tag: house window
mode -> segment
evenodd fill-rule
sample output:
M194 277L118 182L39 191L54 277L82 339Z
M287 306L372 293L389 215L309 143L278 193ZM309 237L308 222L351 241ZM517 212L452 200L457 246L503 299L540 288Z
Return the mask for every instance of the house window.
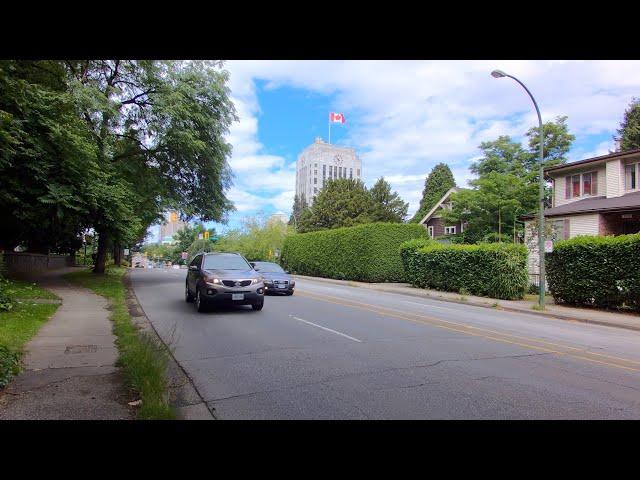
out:
M352 179L353 177L353 170L351 167L349 170L349 178Z
M317 184L317 177L314 177L314 185Z
M323 164L323 183L326 178L326 165Z
M428 231L428 234L433 240L434 236L434 228L433 226L429 226L427 227Z
M329 166L329 177L331 180L333 173L333 167L331 166Z
M357 169L357 176L359 179L360 175L360 169Z
M565 198L569 199L579 197L585 195L597 195L597 172L588 172L586 173L573 175L565 177Z
M637 188L637 176L636 167L638 164L625 165L625 190L632 190Z
M342 167L339 167L339 172L338 177L341 178L342 178Z
M456 226L445 226L445 234L448 235L452 234L456 234Z

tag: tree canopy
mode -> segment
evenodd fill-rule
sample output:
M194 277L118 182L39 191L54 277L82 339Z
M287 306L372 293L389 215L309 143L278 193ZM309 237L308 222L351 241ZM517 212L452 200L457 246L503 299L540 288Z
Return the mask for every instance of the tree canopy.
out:
M617 132L619 137L615 138L620 142L620 147L621 151L626 151L640 148L640 99L634 98L629 106L624 113L624 117Z
M398 192L392 192L390 184L381 176L369 191L371 197L373 202L373 210L371 213L371 219L375 222L393 222L398 223L403 222L406 216L409 205L400 198Z
M436 164L426 178L421 201L418 209L409 222L418 223L444 195L450 189L456 186L454 177L448 165L444 163Z
M72 250L78 246L79 232L92 227L98 234L98 255L95 272L104 272L106 252L111 244L136 243L143 238L149 225L160 220L164 209L178 209L183 219L198 217L204 221L223 221L233 206L224 193L231 184L231 172L227 162L232 148L224 138L236 116L227 85L228 75L219 62L180 61L89 60L75 61L0 61L0 206L11 228L0 239L0 247L11 248L22 243L32 250Z

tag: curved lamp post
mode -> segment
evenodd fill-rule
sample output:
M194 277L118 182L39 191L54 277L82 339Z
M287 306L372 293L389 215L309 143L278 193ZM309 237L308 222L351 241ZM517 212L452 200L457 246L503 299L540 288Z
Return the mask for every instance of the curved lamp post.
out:
M509 77L521 85L530 97L535 107L539 123L539 166L540 170L539 175L539 201L538 224L539 270L539 307L544 310L545 302L545 269L544 246L544 179L543 156L543 128L540 111L534 97L525 85L515 77L500 70L495 70L490 73L495 78Z

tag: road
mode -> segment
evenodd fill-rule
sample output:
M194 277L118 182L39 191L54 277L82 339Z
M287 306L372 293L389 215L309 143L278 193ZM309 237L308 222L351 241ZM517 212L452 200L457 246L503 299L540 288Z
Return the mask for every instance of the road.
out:
M186 271L165 269L132 270L132 284L143 309L164 340L171 344L176 358L194 382L196 387L218 419L640 419L640 332L387 293L299 279L294 296L267 296L263 311L255 312L249 307L233 307L200 315L182 298Z

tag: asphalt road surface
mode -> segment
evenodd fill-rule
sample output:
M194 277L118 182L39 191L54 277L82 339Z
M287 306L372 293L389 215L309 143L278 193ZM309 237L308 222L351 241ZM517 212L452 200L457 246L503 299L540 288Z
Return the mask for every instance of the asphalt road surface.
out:
M236 307L200 314L183 299L186 270L163 269L131 271L134 289L143 309L164 340L171 344L175 355L216 417L220 419L640 419L640 332L444 302L299 279L294 296L266 296L264 310L253 312L250 306Z

